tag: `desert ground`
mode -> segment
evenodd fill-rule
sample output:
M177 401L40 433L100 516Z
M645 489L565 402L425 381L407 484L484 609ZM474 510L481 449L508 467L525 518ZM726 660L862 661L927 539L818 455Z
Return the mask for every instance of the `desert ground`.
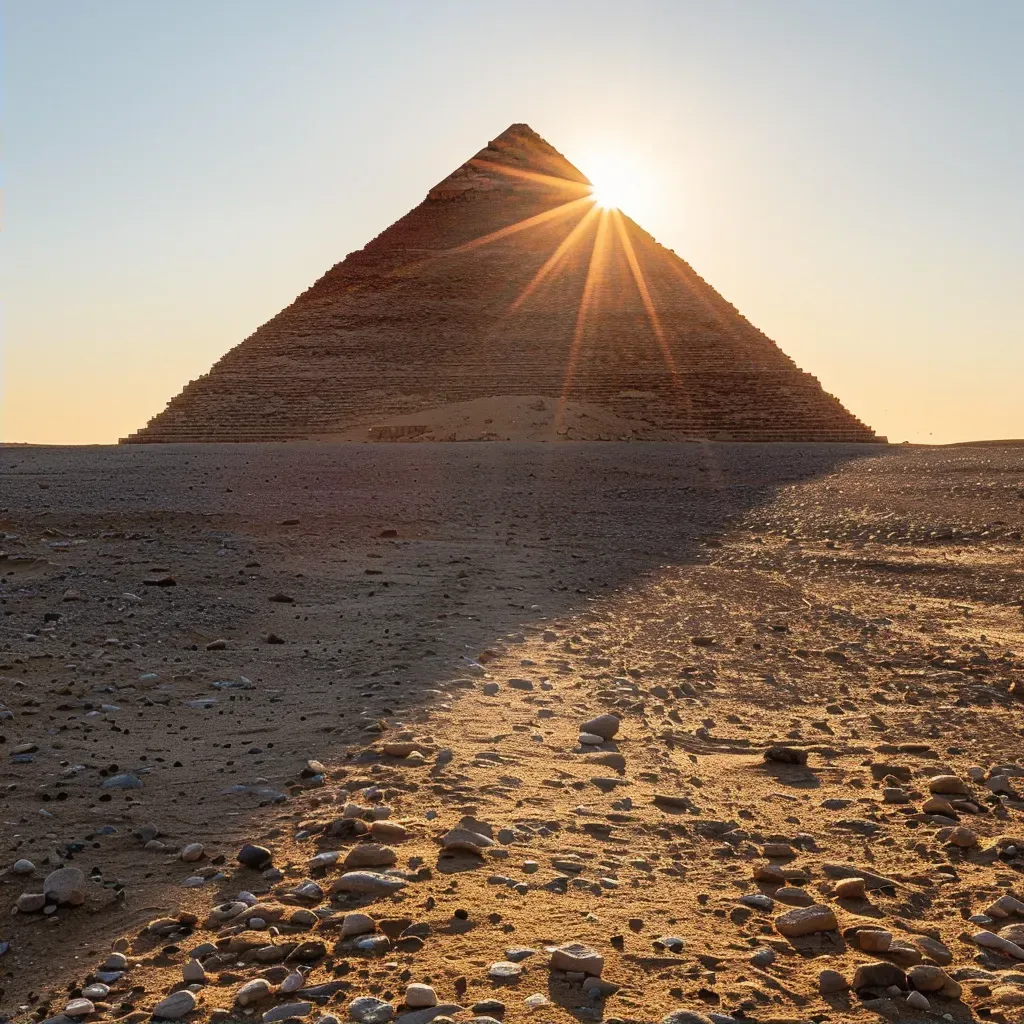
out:
M228 445L0 449L0 754L4 761L0 872L0 1009L16 1021L342 1021L663 1022L1024 1021L1024 447L891 447L875 445L524 444Z

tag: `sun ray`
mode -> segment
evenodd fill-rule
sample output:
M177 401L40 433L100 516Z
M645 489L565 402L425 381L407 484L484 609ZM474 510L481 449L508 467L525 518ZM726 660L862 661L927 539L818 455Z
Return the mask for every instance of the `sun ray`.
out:
M528 170L477 158L473 158L468 162L474 168L507 175L522 180L578 193L591 194L593 187L591 183L584 181L577 181L540 172Z
M587 315L596 299L600 284L600 265L604 259L607 240L609 211L602 208L600 212L597 229L577 314L573 337L567 358L562 392L555 417L556 434L561 427L566 403L568 398L583 337Z
M566 216L579 207L592 205L592 199L588 195L564 203L480 237L443 251L442 255L456 254L467 252L560 217Z
M600 212L597 206L593 205L576 224L566 237L538 270L531 280L509 308L510 314L519 308L554 269L569 251L577 242L580 236L595 216Z
M692 404L684 381L678 370L670 347L626 227L624 219L619 210L610 210L610 216L614 219L617 233L622 245L630 271L635 283L654 335L660 349L673 385L682 399L688 419L692 416Z
M648 287L631 241L626 230L624 220L620 212L616 209L611 211L611 215L614 220L617 233L621 241L627 262L652 329L672 379L678 379L678 371Z

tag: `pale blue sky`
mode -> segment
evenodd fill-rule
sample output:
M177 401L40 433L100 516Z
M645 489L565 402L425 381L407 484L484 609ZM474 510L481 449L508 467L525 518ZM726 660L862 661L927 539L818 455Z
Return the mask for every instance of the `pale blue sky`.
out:
M428 188L511 123L524 120L583 169L611 153L634 169L641 186L623 208L695 269L863 419L895 440L939 441L1024 434L1024 2L992 0L750 0L439 2L290 0L8 0L3 4L4 364L0 436L9 441L108 442L138 427L184 385L332 266L422 199Z

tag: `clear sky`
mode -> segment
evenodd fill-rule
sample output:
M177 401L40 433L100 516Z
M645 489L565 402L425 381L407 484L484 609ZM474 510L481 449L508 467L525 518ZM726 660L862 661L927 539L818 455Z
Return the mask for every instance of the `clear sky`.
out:
M585 171L614 161L637 184L624 190L623 209L694 268L859 416L892 440L943 441L1024 435L1024 3L1019 0L629 0L516 0L359 0L8 0L2 4L5 224L0 439L39 442L110 442L140 426L180 389L337 262L420 201L428 189L514 121L525 121Z

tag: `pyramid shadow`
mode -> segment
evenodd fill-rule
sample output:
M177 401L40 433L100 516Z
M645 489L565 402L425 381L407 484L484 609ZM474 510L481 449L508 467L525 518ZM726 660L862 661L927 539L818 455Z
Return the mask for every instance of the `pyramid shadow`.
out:
M335 766L380 736L365 729L367 720L400 716L406 722L459 692L447 684L474 674L471 663L487 649L527 635L561 655L561 640L545 640L546 630L669 569L701 564L722 553L704 542L728 535L748 513L771 502L779 490L834 473L854 460L885 458L892 450L877 445L607 444L403 444L368 446L298 443L286 445L156 445L74 449L41 447L9 452L5 474L5 528L30 535L41 527L83 542L35 582L41 597L65 613L55 644L103 623L110 594L133 594L156 564L176 577L175 587L147 587L120 629L128 639L140 631L164 640L162 649L143 648L93 679L129 688L123 699L150 699L139 675L153 668L167 703L146 705L155 725L118 734L117 762L131 766L145 753L154 769L145 779L150 802L191 786L188 805L172 800L179 834L204 836L211 817L222 821L215 842L222 851L259 836L281 808L253 806L253 795L222 796L228 786L272 774L272 786L286 793L309 757ZM170 728L185 733L187 722L197 730L215 724L231 748L159 748ZM111 941L125 926L127 911L88 922L92 942ZM209 688L207 681L251 676L255 687L243 695ZM349 762L346 785L373 784L372 763ZM178 898L180 890L155 883L142 899L153 905ZM199 713L186 702L215 692L213 708ZM87 593L89 601L61 604L69 584ZM134 555L116 562L109 555L120 543ZM516 672L536 677L550 669L528 664ZM269 647L261 639L272 631L286 641ZM224 649L205 649L219 637L229 641ZM289 604L269 600L279 592L294 598ZM68 916L69 933L84 925Z

